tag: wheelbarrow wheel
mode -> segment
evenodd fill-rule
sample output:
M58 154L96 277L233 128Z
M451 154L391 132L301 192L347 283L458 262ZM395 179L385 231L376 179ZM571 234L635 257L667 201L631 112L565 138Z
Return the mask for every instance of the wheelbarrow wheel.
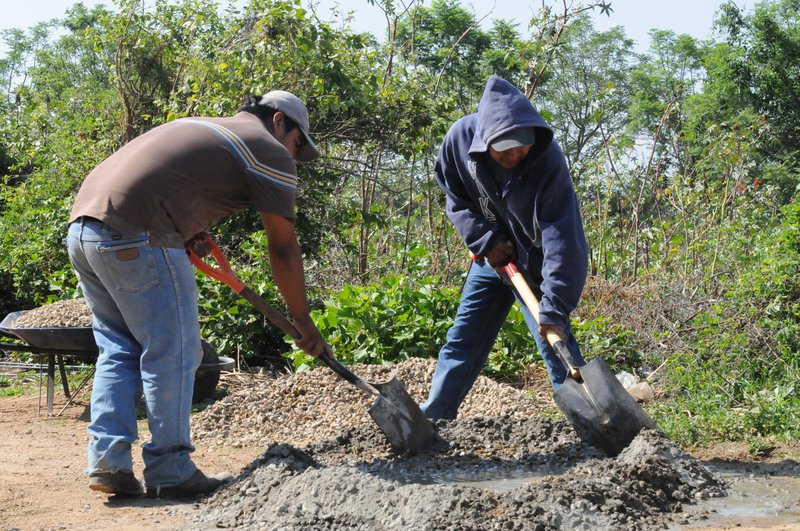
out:
M217 386L220 379L220 372L219 368L213 369L204 369L203 365L218 365L220 361L219 355L210 344L204 340L202 341L203 355L201 365L196 372L193 393L193 403L197 403L209 398L213 398Z

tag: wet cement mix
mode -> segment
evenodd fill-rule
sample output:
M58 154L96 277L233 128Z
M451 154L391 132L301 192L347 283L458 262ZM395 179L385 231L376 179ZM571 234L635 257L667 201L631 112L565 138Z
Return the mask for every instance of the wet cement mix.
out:
M725 482L657 431L645 430L618 456L610 459L600 451L581 442L570 426L558 415L540 416L548 401L546 393L535 396L481 377L469 395L456 421L436 421L437 441L431 451L415 455L396 454L366 412L372 399L333 376L326 368L265 381L220 399L193 419L193 436L207 445L264 445L266 451L231 483L200 503L194 517L199 527L283 530L357 530L622 529L658 529L681 523L683 504L726 494ZM416 358L391 367L416 401L424 400L435 362ZM352 369L370 381L386 381L391 377L388 367L358 366Z

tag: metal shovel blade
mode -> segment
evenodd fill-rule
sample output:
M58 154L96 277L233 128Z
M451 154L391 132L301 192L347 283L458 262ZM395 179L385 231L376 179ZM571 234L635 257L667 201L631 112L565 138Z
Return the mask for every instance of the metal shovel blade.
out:
M433 425L423 413L418 405L408 393L402 383L396 379L396 373L392 373L391 379L386 383L375 383L364 380L338 361L324 353L317 357L341 377L373 396L375 400L368 412L395 450L417 452L430 449L435 440Z
M418 452L429 449L434 438L434 429L432 423L423 413L418 405L408 393L403 385L393 372L391 379L386 383L377 384L370 382L380 393L368 411L370 415L384 434L389 442L396 450Z
M583 366L579 367L580 380L568 377L554 394L555 402L568 419L582 440L601 449L610 456L616 456L637 436L641 429L648 428L656 429L656 424L625 389L602 359L595 359Z

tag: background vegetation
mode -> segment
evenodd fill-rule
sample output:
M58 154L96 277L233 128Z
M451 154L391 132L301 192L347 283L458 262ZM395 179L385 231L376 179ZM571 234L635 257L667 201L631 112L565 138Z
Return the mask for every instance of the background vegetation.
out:
M717 12L714 38L707 41L654 29L648 53L637 53L621 27L597 32L586 13L600 10L613 18L613 2L545 3L526 28L498 19L486 28L458 0L409 1L407 10L388 0L370 0L385 12L387 25L379 35L353 33L342 20L322 20L300 0L253 0L239 8L202 0L161 1L117 0L113 8L73 6L61 19L1 33L8 51L0 61L0 176L0 310L7 312L80 295L62 243L71 202L85 175L104 158L143 131L182 116L231 114L245 94L285 88L308 102L314 135L325 154L319 163L302 167L298 225L318 324L344 362L393 362L412 356L435 357L454 313L468 257L446 217L432 171L437 148L451 122L476 108L486 78L495 72L522 87L553 126L569 161L591 248L591 277L575 319L575 329L587 355L604 357L614 368L649 377L660 393L650 410L666 431L688 445L718 440L747 440L754 452L763 452L774 441L800 437L799 331L800 327L800 109L800 1L764 0L747 12L728 1ZM241 352L255 365L283 351L296 368L312 361L287 346L280 334L223 286L200 276L204 333L221 353ZM265 255L266 243L254 213L242 213L213 228L241 278L281 307ZM491 359L490 373L509 378L540 362L516 309L506 323Z

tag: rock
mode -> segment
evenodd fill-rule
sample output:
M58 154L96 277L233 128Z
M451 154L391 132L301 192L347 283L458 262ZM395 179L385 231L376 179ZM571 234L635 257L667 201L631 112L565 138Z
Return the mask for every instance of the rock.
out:
M633 384L627 388L628 393L639 401L642 402L648 402L653 400L655 395L653 388L646 382L641 382Z

